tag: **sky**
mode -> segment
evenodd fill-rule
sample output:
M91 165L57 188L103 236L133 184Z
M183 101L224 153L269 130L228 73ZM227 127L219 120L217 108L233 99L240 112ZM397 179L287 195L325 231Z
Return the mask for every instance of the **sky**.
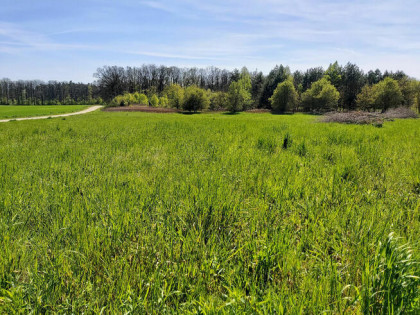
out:
M258 69L267 74L276 64L288 65L292 71L321 66L325 68L336 60L343 65L349 62L355 63L365 71L378 69L395 71L400 69L410 76L420 79L420 0L299 0L295 1L273 0L117 0L0 0L0 78L28 80L32 79L83 82L93 82L96 69L104 65L135 66L151 63L159 65L186 67L200 67L215 66L232 70L245 66L251 71Z

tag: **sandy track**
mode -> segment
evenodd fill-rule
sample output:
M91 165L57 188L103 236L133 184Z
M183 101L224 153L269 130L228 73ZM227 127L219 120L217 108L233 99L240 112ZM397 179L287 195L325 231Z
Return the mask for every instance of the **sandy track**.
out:
M12 118L0 120L0 123L3 122L15 121L30 120L44 119L60 117L65 117L84 114L95 111L96 110L103 107L104 106L95 105L97 106L92 106L88 108L81 111L63 114L52 115L40 116L29 117L19 118Z

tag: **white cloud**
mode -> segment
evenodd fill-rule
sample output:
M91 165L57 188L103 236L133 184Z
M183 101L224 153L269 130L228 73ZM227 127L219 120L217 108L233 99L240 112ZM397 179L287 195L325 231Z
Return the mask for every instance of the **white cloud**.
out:
M245 66L251 69L259 68L267 72L276 64L282 63L296 70L320 65L325 66L337 59L340 63L355 62L366 70L378 68L395 70L400 69L420 79L420 21L418 15L420 4L417 0L357 0L353 1L333 0L299 0L295 1L275 0L215 0L211 1L191 0L153 0L137 1L131 0L118 3L118 14L113 11L114 1L108 1L101 9L103 16L95 17L96 22L63 26L55 30L31 31L30 23L10 23L0 22L0 54L23 54L34 51L49 52L62 52L69 51L80 54L79 58L98 59L100 63L110 63L114 60L128 64L138 55L140 62L163 62L169 65L212 65L230 68ZM120 18L128 10L137 11L140 4L154 18L146 21ZM83 42L80 38L95 38L99 33L101 40ZM64 35L70 34L73 41L69 42ZM108 17L115 19L98 23Z

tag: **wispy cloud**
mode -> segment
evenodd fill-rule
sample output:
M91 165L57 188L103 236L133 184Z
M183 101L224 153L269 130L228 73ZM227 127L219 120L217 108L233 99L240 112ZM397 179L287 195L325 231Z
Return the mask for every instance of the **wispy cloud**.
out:
M11 23L0 23L0 39L3 37L9 40L6 41L0 41L2 47L2 51L8 53L17 53L32 50L42 51L61 50L90 50L99 49L101 48L90 45L68 43L62 43L56 42L44 34L29 31Z
M55 4L54 12L43 12L49 9L45 5L40 12L35 13L27 9L28 0L22 0L0 12L0 66L4 69L1 56L9 55L8 63L15 61L17 70L22 59L10 59L16 54L27 58L37 51L39 58L56 58L58 63L64 56L83 63L85 59L98 65L115 63L124 64L151 62L178 65L213 65L231 68L245 65L253 69L258 68L267 72L277 63L289 64L294 69L309 66L325 65L336 60L342 63L349 61L356 62L365 68L400 69L420 79L420 21L417 14L420 10L419 0L375 0L369 1L317 0L214 0L210 1L192 0L125 0L118 2L110 1L86 0L85 6L76 7L71 0L63 0ZM18 8L20 17L13 15ZM37 18L40 13L44 18Z

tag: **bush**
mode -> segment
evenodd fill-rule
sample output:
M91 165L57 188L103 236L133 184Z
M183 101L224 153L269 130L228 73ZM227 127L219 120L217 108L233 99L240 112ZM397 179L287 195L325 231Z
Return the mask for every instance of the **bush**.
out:
M186 88L185 93L185 95L183 105L183 109L189 111L194 111L194 112L208 108L210 102L207 95L206 91L194 85Z
M135 93L134 94L135 103L137 104L146 105L148 105L148 98L145 94L137 92Z
M168 100L168 103L169 107L174 108L180 109L182 107L184 96L184 90L180 85L176 84L173 84L165 88L163 93L167 96Z
M168 99L166 95L165 95L159 98L159 106L162 107L168 107Z
M324 112L329 111L337 107L339 97L339 93L335 87L329 82L327 78L323 78L311 84L311 88L302 94L302 101L305 111L315 111Z
M158 107L159 104L159 100L157 96L155 95L157 94L153 94L151 98L150 97L150 102L151 106L156 107Z
M224 109L228 103L228 98L227 93L223 92L213 92L209 91L210 109L212 111Z
M357 96L356 102L359 108L363 110L368 110L366 111L375 110L376 108L376 99L375 90L374 86L369 85L365 85Z

